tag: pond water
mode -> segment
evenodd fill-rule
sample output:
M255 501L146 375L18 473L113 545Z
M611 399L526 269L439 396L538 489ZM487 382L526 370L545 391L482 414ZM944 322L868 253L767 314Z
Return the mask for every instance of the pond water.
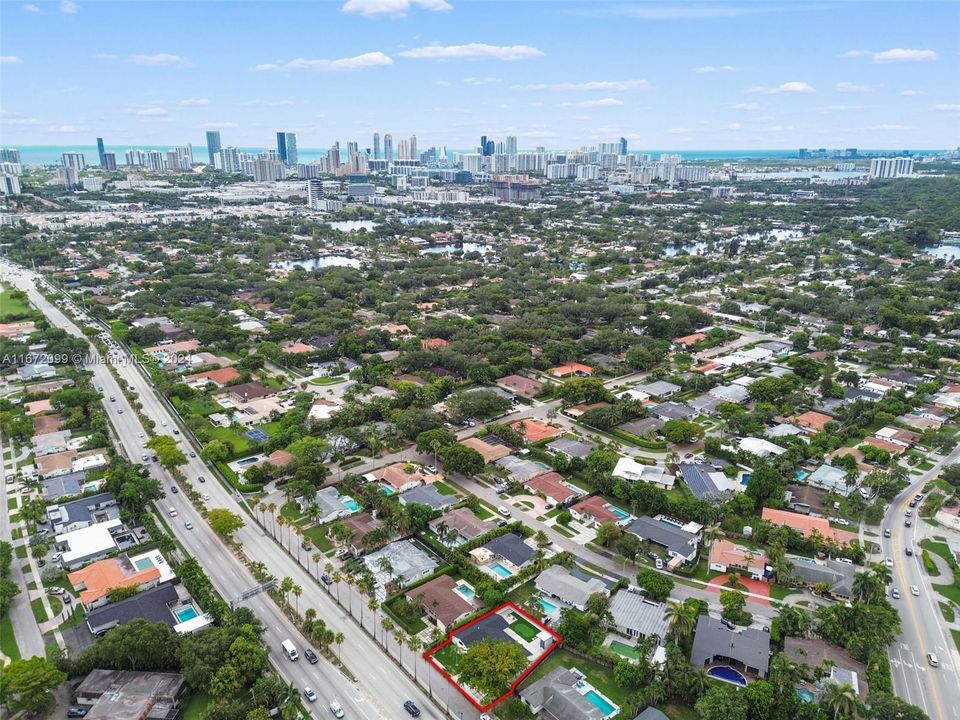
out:
M923 252L931 256L936 259L945 259L947 262L960 260L960 246L954 245L940 245L936 246L923 248Z
M354 232L360 230L365 230L370 231L377 227L379 223L371 220L351 220L347 221L337 221L329 223L333 229L343 232Z
M300 267L308 270L330 267L349 267L358 268L361 263L359 259L336 256L321 256L319 257L282 261L271 263L271 267L287 270L292 270L296 267Z
M484 254L493 250L492 246L487 244L468 242L462 243L448 243L426 247L422 249L422 253L435 254L451 254L460 251L464 253L477 252Z
M453 221L439 216L412 216L410 217L405 217L401 219L401 223L410 225L423 224L450 223Z

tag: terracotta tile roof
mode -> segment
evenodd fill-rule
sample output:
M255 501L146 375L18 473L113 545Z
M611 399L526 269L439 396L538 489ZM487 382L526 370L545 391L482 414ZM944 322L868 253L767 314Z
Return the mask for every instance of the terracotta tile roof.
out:
M447 575L442 575L413 589L407 593L407 597L421 604L425 611L441 622L444 626L448 626L464 615L473 612L476 608L454 590L457 584L453 578Z
M537 493L541 493L546 497L557 503L562 503L575 496L574 491L569 488L564 482L563 476L556 472L548 472L530 479L525 482L526 486L531 490Z
M872 445L893 455L899 455L907 449L900 445L872 436L871 436L864 439L864 444Z
M592 516L599 523L607 522L609 521L616 522L621 519L606 506L606 501L602 496L596 495L588 498L572 506L571 509L576 511L581 514Z
M707 339L707 336L703 333L698 332L683 337L673 338L673 343L686 346L691 346L703 340Z
M527 419L512 423L509 427L521 432L527 442L534 443L563 434L563 430L547 423L543 423L533 419Z
M444 348L449 344L445 339L439 338L430 338L421 340L421 348L427 350L432 350Z
M314 352L317 349L310 345L301 342L297 342L283 348L283 352L289 354L301 354Z
M495 382L499 386L511 390L517 394L529 398L535 397L542 391L543 383L518 375L510 375L500 378Z
M75 586L82 585L86 588L80 591L80 599L85 604L92 603L108 594L113 588L137 586L160 578L160 569L152 565L144 570L137 570L130 562L128 558L122 556L96 561L81 569L68 574L69 582Z
M769 508L763 508L762 519L774 524L790 527L800 532L805 538L809 538L815 531L825 538L832 538L839 543L845 544L857 539L857 534L832 528L826 518L814 517L793 512Z
M227 367L194 374L185 377L184 379L189 382L204 380L222 386L242 376L239 371L232 367Z
M826 424L834 420L831 416L814 411L808 411L794 417L792 421L799 426L819 432L823 430Z
M474 437L469 437L459 442L464 446L475 450L483 456L485 463L490 463L496 460L504 457L510 454L510 449L503 445L492 445L485 442L480 438Z
M562 377L577 373L582 373L586 375L593 375L593 369L589 366L580 363L572 362L565 362L551 369L551 373L556 376Z

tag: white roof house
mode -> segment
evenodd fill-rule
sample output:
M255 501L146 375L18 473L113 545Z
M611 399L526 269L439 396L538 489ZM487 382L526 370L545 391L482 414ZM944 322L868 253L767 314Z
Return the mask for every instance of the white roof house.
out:
M123 527L123 522L118 518L54 536L58 548L66 545L66 549L62 551L62 563L64 567L71 568L78 565L118 549L112 530L118 530Z
M744 451L749 452L759 457L767 457L771 455L778 456L786 452L785 449L762 438L747 437L740 440L739 445L740 449Z
M667 473L665 467L661 465L646 465L629 457L621 456L618 461L612 473L613 477L620 478L632 482L644 482L655 485L664 489L672 489L675 479L672 474Z

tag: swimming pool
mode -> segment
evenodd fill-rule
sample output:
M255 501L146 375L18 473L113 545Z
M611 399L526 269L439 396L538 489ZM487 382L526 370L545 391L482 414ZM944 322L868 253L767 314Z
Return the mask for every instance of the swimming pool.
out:
M152 559L148 557L144 557L136 560L134 564L137 569L141 571L148 569L154 566Z
M501 578L510 578L513 574L512 572L500 563L494 563L489 567L495 574Z
M800 699L804 702L811 703L815 701L816 697L814 693L809 690L805 688L797 688L796 693Z
M539 598L539 603L543 609L546 614L552 614L558 610L558 606L551 602L545 599Z
M751 475L750 473L744 473L742 476L741 481L741 485L742 485L746 486L749 482Z
M609 506L610 510L621 520L625 520L629 518L630 514L618 508L613 506Z
M806 472L801 470L797 470L795 473L795 477L797 481L801 481L808 477L809 473Z
M195 607L188 605L177 609L174 613L180 623L195 619L199 614Z
M341 502L346 508L352 512L357 512L361 509L359 504L352 498L348 497L342 497Z
M387 496L395 494L395 492L393 488L389 486L385 485L381 485L381 489Z
M463 582L461 582L456 584L456 592L466 599L471 599L474 597L475 593L474 589L468 584Z
M718 680L740 686L746 686L747 682L744 676L739 672L733 668L728 666L716 666L708 669L708 675Z
M245 467L255 463L260 460L260 456L254 456L235 461L237 466L241 467Z
M612 714L619 709L594 690L589 690L584 695L585 698L607 716Z

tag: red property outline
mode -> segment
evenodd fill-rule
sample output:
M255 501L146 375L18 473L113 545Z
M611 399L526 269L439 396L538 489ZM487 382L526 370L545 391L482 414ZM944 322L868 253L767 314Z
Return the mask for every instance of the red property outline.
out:
M449 682L469 701L481 712L485 712L498 704L511 695L522 681L563 642L563 637L551 629L512 602L506 602L501 605L487 612L470 622L450 632L446 640L425 652L422 656ZM518 613L537 627L549 633L557 640L516 679L505 694L485 706L480 704L461 686L450 675L432 656L442 648L451 643L454 635L479 622L485 618L508 607Z

